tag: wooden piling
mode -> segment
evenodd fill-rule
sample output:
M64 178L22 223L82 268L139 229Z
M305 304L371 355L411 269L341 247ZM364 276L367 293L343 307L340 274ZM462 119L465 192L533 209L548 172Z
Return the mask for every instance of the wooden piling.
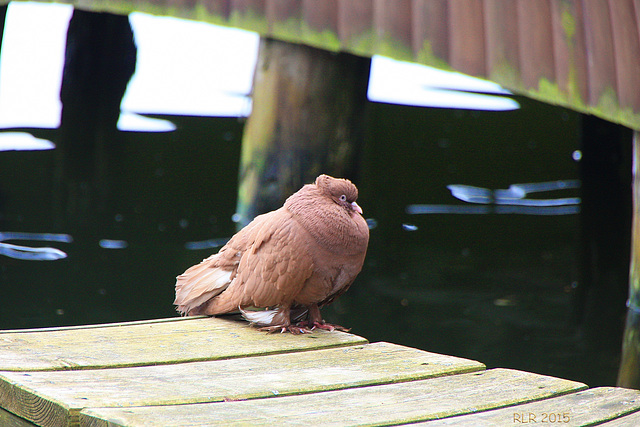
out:
M617 363L624 326L625 302L628 295L628 287L630 252L630 234L632 218L631 173L633 132L629 129L593 116L581 115L580 122L582 156L579 165L581 185L580 245L578 253L579 266L578 285L574 293L574 312L587 354L596 355L598 362L611 366ZM612 379L600 369L592 374L592 381L609 384Z
M112 219L112 214L106 212L113 204L115 195L110 187L114 177L121 173L119 166L123 156L121 140L118 136L117 124L120 114L120 105L129 81L135 70L137 51L132 30L127 16L91 12L75 9L68 26L63 73L60 94L62 105L61 122L56 139L54 183L54 229L67 229L67 224L79 225L89 230L88 219L98 216Z
M640 134L635 130L633 140L633 211L632 234L628 308L623 343L622 354L617 384L622 387L640 389L640 175L637 170L640 159Z
M322 173L349 178L355 173L358 154L362 141L364 115L370 65L370 59L343 53L333 53L302 45L297 45L270 39L262 39L254 79L252 112L246 124L242 144L237 211L239 215L239 226L244 226L256 215L280 207L286 197Z

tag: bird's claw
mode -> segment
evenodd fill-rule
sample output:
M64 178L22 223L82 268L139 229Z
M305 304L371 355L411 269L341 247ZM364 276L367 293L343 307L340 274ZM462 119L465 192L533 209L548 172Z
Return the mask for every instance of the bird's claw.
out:
M267 326L258 328L258 330L266 332L271 334L279 332L282 333L289 332L294 335L299 335L313 332L312 330L296 325L275 325L273 326Z
M323 321L321 322L314 322L313 324L313 328L311 329L319 328L317 329L322 329L330 331L334 331L335 330L343 332L348 332L352 329L350 328L346 328L340 325L336 324L327 323Z
M316 329L322 329L326 330L331 331L337 330L343 332L349 332L351 328L346 328L340 325L335 324L327 323L323 321L318 321L310 322L305 320L296 324L296 326L307 328L311 324L310 332Z

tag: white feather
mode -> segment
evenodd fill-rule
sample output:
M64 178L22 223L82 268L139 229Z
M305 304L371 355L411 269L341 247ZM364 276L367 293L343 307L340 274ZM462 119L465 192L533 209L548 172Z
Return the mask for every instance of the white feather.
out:
M254 324L262 326L271 325L273 321L273 319L277 312L277 310L246 311L239 307L239 309L242 315L246 320Z

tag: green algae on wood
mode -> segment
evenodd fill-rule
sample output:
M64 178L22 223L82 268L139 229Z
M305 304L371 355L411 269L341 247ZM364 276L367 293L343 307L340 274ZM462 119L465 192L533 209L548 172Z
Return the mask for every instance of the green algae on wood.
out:
M509 407L467 415L458 418L446 419L414 424L418 426L435 427L455 425L492 426L523 425L562 425L579 426L594 425L638 411L640 407L639 391L635 390L624 389L609 387L601 387L525 404L514 407ZM638 425L628 421L622 425Z
M197 411L187 405L127 408L93 408L83 411L80 416L81 421L94 422L94 426L119 425L137 425L142 422L167 426L190 425L228 425L232 423L243 425L395 425L460 415L542 399L585 389L585 384L529 373L505 369L493 369L485 371L397 383L330 391L313 395L297 395L274 398L199 404Z
M49 328L26 331L0 331L0 371L30 371L87 369L109 367L138 366L149 364L164 364L217 359L299 351L322 347L326 348L365 343L366 339L350 334L332 334L321 331L295 338L290 334L275 334L265 341L265 333L251 327L247 323L217 318L191 317L187 318L176 318L166 321L128 322L100 328L92 327Z
M334 390L416 380L483 370L485 365L474 361L431 353L388 343L376 343L357 346L223 360L168 365L74 371L32 372L26 377L23 372L0 373L0 396L15 396L14 402L24 402L19 406L0 398L2 405L22 416L29 418L32 408L47 407L60 418L68 417L73 424L77 419L77 414L85 407L123 407L177 405L267 398L275 396L299 395ZM273 336L264 334L265 346Z

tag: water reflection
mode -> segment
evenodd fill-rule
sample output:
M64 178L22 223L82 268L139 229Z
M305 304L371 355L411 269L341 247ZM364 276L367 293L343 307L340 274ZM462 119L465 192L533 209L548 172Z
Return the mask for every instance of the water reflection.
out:
M402 225L402 229L410 232L419 230L417 226L413 224L403 223Z
M171 132L176 130L176 124L168 120L164 120L146 117L142 115L127 111L121 110L117 125L118 130L125 131L165 132Z
M228 242L230 238L226 237L227 238L217 238L198 241L192 241L184 243L184 247L189 250L198 250L218 248L224 246Z
M61 105L59 94L63 68L66 30L72 11L71 5L41 5L37 7L28 3L11 2L8 6L3 32L0 61L0 127L6 128L17 127L56 128L60 122Z
M38 233L16 232L0 232L0 241L9 240L24 240L47 241L51 241L58 242L69 243L73 242L73 238L67 234L45 233Z
M60 250L54 248L46 247L35 248L15 245L4 243L0 243L0 255L4 255L16 259L36 261L50 261L62 259L67 257L66 253Z
M580 188L580 180L559 180L547 182L516 184L510 185L508 189L500 189L492 190L487 188L465 185L454 184L445 186L450 190L452 196L462 201L474 204L495 205L497 206L469 206L413 204L407 206L405 211L409 214L488 214L492 213L503 214L548 215L568 215L580 213L579 205L581 201L579 197L544 199L528 199L527 195L534 193L573 189Z
M103 239L101 239L98 243L101 248L108 249L126 249L128 246L128 242L123 240Z
M505 95L511 95L510 92L495 83L465 75L422 66L418 64L399 61L375 55L372 59L370 84L368 90L368 98L373 101L429 107L477 109L483 110L506 111L520 108L519 102Z
M3 242L9 240L47 241L70 243L73 241L72 236L65 234L39 233L9 232L0 232L0 254L15 259L33 261L52 261L66 258L67 254L59 249L50 247L32 247L21 245L16 245Z
M531 193L545 192L569 189L578 189L581 185L579 180L557 180L559 181L519 184L513 184L507 190L499 189L494 191L494 199L496 204L504 204L545 207L550 206L554 206L575 205L580 204L580 198L576 197L570 198L544 199L526 199L526 196Z
M44 139L35 137L29 133L23 132L0 132L0 151L25 150L49 150L55 148L55 144L51 141Z

